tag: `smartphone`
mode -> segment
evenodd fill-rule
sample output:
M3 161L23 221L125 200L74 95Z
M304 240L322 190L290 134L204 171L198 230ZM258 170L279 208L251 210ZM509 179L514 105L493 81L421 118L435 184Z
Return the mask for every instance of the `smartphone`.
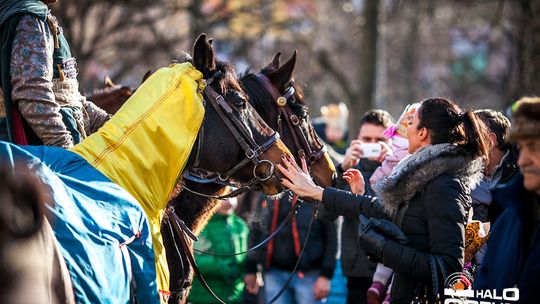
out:
M381 144L377 143L365 143L360 145L363 153L363 157L366 158L372 158L379 157L381 153Z

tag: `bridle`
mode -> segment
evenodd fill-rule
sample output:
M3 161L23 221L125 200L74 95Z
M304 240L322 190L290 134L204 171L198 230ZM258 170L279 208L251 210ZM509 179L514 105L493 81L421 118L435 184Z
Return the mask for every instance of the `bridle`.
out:
M304 159L308 166L318 161L327 151L326 147L316 134L312 126L309 127L308 131L312 137L316 139L319 148L313 149L310 144L306 135L301 128L301 120L297 115L292 112L291 108L286 106L289 103L293 104L296 103L295 97L296 89L291 85L288 87L283 95L279 93L278 89L273 85L266 75L259 73L256 76L257 80L261 83L274 100L278 110L278 119L277 117L278 133L283 134L281 121L285 121L291 131L292 137L300 159Z
M251 132L233 113L233 108L225 101L224 97L216 92L210 85L218 75L215 75L208 79L204 92L206 96L220 118L226 126L245 153L245 158L230 169L223 173L215 172L205 169L199 168L204 140L204 122L198 134L198 143L193 167L183 175L184 178L198 183L217 183L235 188L237 189L225 195L210 195L198 192L188 188L184 185L183 189L200 196L218 199L223 199L237 196L252 189L256 185L271 178L275 172L274 164L268 160L259 158L262 154L275 144L280 137L278 132L273 131L269 138L262 144L257 143L254 139ZM230 177L244 167L250 163L253 163L252 179L246 183L237 184L229 181ZM257 169L264 164L269 165L268 169L262 177L257 174ZM254 115L260 115L255 111L250 111ZM246 103L247 108L252 106L248 103ZM261 120L260 117L255 117Z
M245 158L224 173L216 172L199 167L204 143L204 121L199 131L193 167L182 175L184 179L203 184L214 183L236 187L237 189L225 195L210 195L190 189L184 184L182 189L200 196L209 198L220 199L237 196L252 189L254 185L271 178L275 172L274 164L268 160L261 159L261 155L277 142L280 137L278 133L268 128L271 133L268 139L261 144L257 143L248 127L233 114L234 110L225 100L223 96L219 94L210 86L215 79L220 76L222 72L218 72L207 80L207 84L204 91L206 98L202 99L205 106L207 99L244 152ZM176 246L176 250L179 256L182 269L186 269L182 260L186 258L193 268L195 273L203 280L190 249L188 238L195 242L197 238L185 224L176 214L174 208L168 208L169 219L166 221L175 245L176 243L174 231L180 240L182 251ZM253 163L253 178L245 184L235 184L229 180L231 176L250 163ZM178 293L182 298L184 290L192 283L184 277L181 291L171 293ZM262 177L257 174L257 169L264 164L268 164L268 169ZM263 121L257 112L253 110L250 114L258 116L254 118ZM209 292L217 298L213 291L208 287ZM252 107L249 103L245 102L247 107Z

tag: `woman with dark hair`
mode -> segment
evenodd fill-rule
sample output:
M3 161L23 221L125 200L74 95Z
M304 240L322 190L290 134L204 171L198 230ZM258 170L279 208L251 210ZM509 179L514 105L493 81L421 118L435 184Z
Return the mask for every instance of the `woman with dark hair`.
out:
M488 155L484 127L472 111L463 112L454 102L441 98L423 100L421 106L410 119L407 131L410 155L397 165L390 176L380 179L373 187L377 197L363 195L364 182L358 171L348 170L343 177L349 182L353 193L332 188L323 189L313 183L307 172L305 164L300 168L292 159L285 162L286 168L278 165L279 169L287 179L283 179L283 184L299 195L321 201L326 210L354 218L360 217L358 243L371 256L380 260L395 271L395 275L391 292L391 303L434 302L442 293L445 279L451 274L463 270L465 228L471 203L470 190L481 178L483 159Z

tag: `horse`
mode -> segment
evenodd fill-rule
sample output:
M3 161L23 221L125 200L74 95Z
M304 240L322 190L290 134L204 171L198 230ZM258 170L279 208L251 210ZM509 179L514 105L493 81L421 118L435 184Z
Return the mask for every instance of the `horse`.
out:
M133 94L134 90L131 87L115 84L107 75L104 81L104 88L93 92L87 99L91 101L99 107L105 111L110 114L115 114L120 108Z
M269 126L280 133L282 139L299 163L302 157L309 166L315 182L322 186L330 186L335 176L335 169L323 143L314 132L301 91L292 78L297 58L296 50L290 60L281 66L279 62L280 53L276 54L269 65L261 70L259 74L249 74L241 78L242 84L249 96L249 101ZM222 196L226 187L221 183L215 183L203 178L195 179L190 175L191 171L187 171L188 175L184 174L183 185L185 189L168 203L174 209L179 217L194 234L198 235L214 212L217 205L216 197ZM192 269L189 265L188 256L193 249L193 244L189 243L187 248L178 249L177 240L182 240L182 236L171 228L171 220L166 214L162 224L162 228L168 264L171 270L171 279L170 283L172 295L168 303L181 303L185 301L191 285L193 274ZM209 43L207 53L214 53Z
M69 151L54 147L20 146L0 142L0 158L19 159L34 170L52 192L48 207L54 220L53 229L73 279L75 296L79 302L128 302L135 298L142 303L155 303L167 296L168 273L163 252L159 227L166 205L181 174L185 169L194 167L258 187L268 195L277 195L283 189L273 165L281 161L281 156L291 154L274 131L270 129L247 102L245 95L235 76L227 73L211 74L205 87L200 72L187 63L170 66L156 71L103 127ZM207 42L204 34L195 41L193 61L199 65L209 63L208 57L201 45Z

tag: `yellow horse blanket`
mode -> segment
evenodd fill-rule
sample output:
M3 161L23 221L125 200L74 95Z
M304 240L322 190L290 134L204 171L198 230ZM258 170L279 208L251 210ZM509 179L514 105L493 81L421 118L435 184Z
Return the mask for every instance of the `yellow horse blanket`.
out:
M160 69L144 82L136 92L108 122L96 132L74 147L72 151L78 154L111 180L125 189L140 203L146 214L151 226L153 246L155 254L158 289L162 295L169 292L169 274L160 229L161 220L169 198L184 168L203 120L204 110L201 93L204 87L203 75L188 63L182 63Z

